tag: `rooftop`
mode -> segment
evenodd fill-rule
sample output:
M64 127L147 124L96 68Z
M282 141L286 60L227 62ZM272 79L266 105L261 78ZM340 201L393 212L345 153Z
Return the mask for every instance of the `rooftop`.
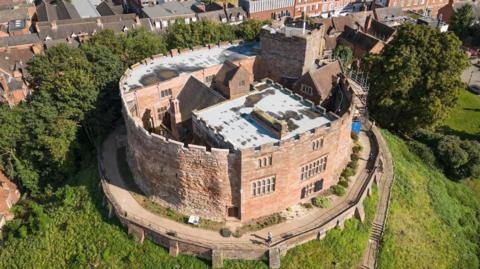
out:
M196 0L188 0L183 2L178 1L174 1L162 3L151 7L145 7L142 9L146 16L153 19L154 18L171 17L184 16L186 15L195 16L195 12L192 10L192 6L198 3Z
M159 57L154 59L146 64L142 64L134 68L126 77L124 81L125 90L129 90L154 84L177 76L183 73L188 73L206 68L223 63L228 60L233 61L249 57L255 55L255 47L259 44L255 43L243 43L239 45L231 45L219 47L214 47L210 49L204 49L192 51L187 53L183 53L173 57Z
M99 17L100 15L95 6L91 1L87 0L71 0L72 5L73 5L79 14L81 18L95 17Z
M255 85L258 90L256 90L247 95L198 111L194 112L198 120L203 121L207 127L224 138L224 141L230 143L235 149L243 149L253 147L257 147L264 144L274 143L291 138L314 129L330 123L333 119L322 112L322 108L316 107L275 83L262 82ZM265 120L287 123L288 132L280 138L270 129L265 126ZM254 114L259 114L264 120L258 120L259 116Z

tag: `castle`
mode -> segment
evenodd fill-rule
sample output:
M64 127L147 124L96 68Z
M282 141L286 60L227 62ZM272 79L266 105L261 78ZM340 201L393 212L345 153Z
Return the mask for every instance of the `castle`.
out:
M309 200L336 183L342 170L349 161L352 146L351 131L352 121L356 113L353 103L354 96L338 62L323 64L318 60L322 55L324 28L320 25L305 27L300 24L263 27L259 43L228 44L182 51L172 51L170 56L154 56L129 68L119 82L127 134L127 158L136 182L146 194L160 204L186 214L216 220L236 219L243 223L284 210L293 205Z

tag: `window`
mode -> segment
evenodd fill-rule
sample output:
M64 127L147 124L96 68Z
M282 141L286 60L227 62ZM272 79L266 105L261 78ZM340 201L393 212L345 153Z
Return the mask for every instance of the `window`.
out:
M317 139L313 141L312 142L312 150L317 150L323 147L323 141L324 141L323 137Z
M245 86L245 81L243 80L239 82L239 87L241 87Z
M313 95L313 91L312 87L309 86L305 84L302 84L301 87L301 92L302 92L309 95Z
M322 179L313 183L309 183L309 184L302 188L301 193L301 199L305 198L316 192L317 192L323 189L323 179Z
M305 180L309 179L318 174L326 170L327 160L327 156L323 156L311 162L306 164L301 167L301 173L300 180Z
M256 180L252 182L251 183L252 194L255 198L256 197L264 195L271 193L275 191L275 176L270 176L272 177L268 177Z
M164 89L166 90L162 90L161 93L161 97L165 97L173 95L172 94L172 90L170 89Z
M273 165L272 164L272 156L264 156L266 157L259 158L257 161L257 168L261 168L269 166Z
M167 107L161 107L157 109L157 116L159 120L162 120L165 112L167 109Z

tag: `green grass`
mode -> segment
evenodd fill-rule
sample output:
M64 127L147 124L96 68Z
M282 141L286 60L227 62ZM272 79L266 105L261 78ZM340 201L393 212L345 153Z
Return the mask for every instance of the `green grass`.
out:
M473 193L465 184L457 183L449 180L437 169L428 167L413 153L409 151L408 147L402 140L387 132L383 132L393 156L395 164L395 180L392 192L392 200L379 258L379 268L479 268L478 252L479 232L479 224L478 215L480 211L480 206Z
M472 93L466 90L461 92L457 105L450 115L446 122L446 126L440 129L442 131L447 134L454 134L458 135L462 138L475 139L480 139L480 96Z
M77 175L70 180L71 192L75 198L76 204L62 204L46 209L49 219L48 227L44 232L37 234L31 234L25 239L16 238L10 239L0 250L0 268L117 268L209 268L209 263L192 257L182 255L176 258L169 256L168 251L147 240L142 245L136 243L127 236L126 229L115 220L110 220L106 218L107 213L102 204L103 195L99 187L99 180L96 170L96 158L91 158Z

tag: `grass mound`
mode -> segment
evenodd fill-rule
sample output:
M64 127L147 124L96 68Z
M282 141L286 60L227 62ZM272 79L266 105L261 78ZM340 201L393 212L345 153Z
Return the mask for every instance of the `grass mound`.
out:
M395 164L395 180L392 192L392 201L379 259L379 268L479 268L479 260L477 256L480 230L479 220L480 205L473 193L465 184L453 182L448 179L438 170L427 165L412 152L410 152L406 143L388 132L383 132L392 153Z

